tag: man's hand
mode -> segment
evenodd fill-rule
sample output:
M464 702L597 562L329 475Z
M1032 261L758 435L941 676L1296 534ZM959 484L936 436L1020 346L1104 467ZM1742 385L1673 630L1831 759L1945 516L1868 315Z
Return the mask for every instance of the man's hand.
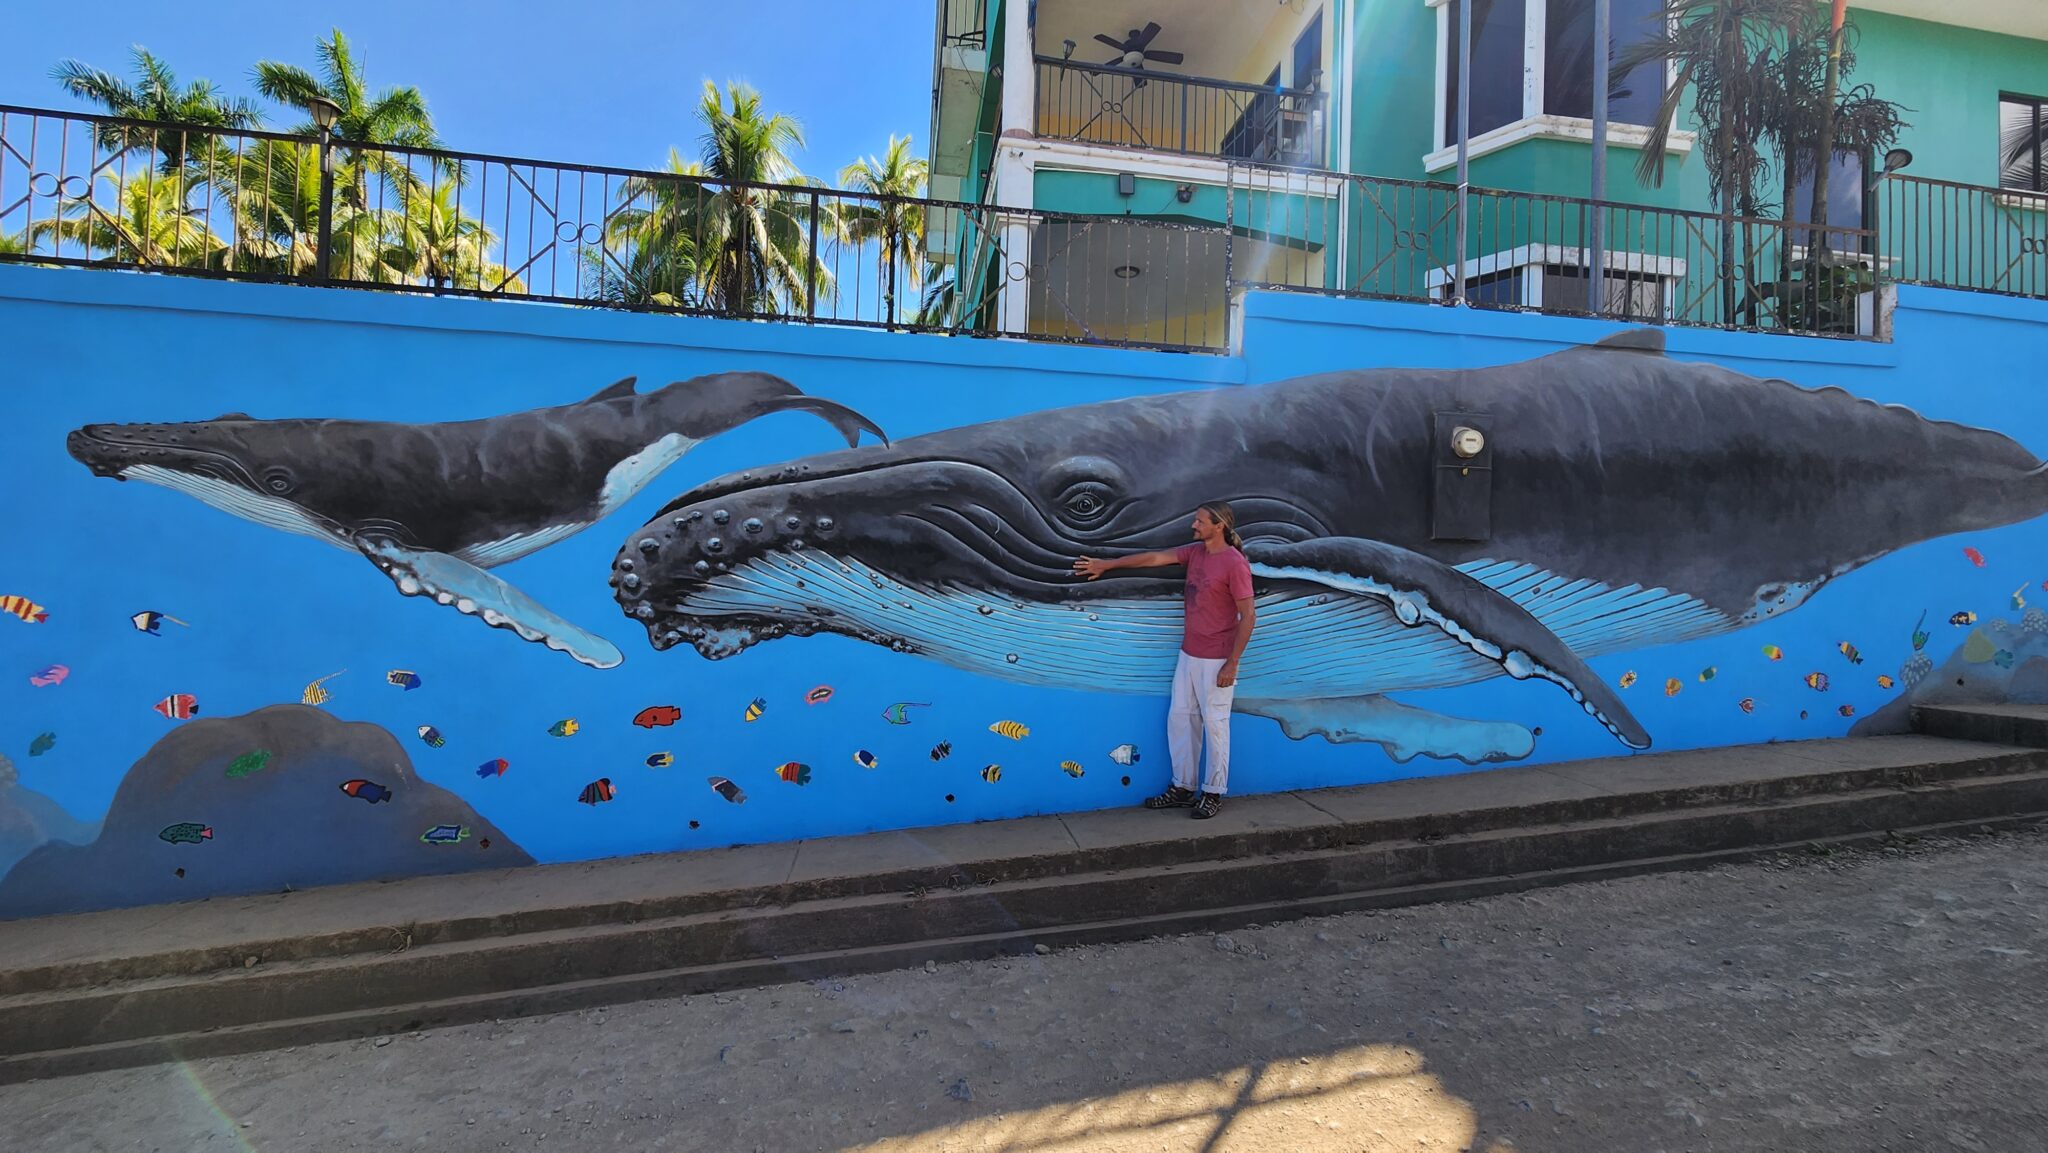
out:
M1112 567L1109 561L1086 557L1076 559L1072 567L1077 574L1085 575L1089 580L1094 580Z
M1237 660L1233 659L1225 662L1219 669L1216 681L1216 688L1228 688L1233 686L1237 678L1238 672Z

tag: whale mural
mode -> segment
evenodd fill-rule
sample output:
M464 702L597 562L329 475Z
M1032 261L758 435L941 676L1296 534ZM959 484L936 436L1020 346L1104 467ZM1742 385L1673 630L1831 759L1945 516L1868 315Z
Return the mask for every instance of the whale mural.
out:
M750 371L701 377L639 394L633 377L620 380L580 403L437 425L325 419L257 419L235 412L210 421L170 424L94 424L69 433L69 453L98 475L164 486L249 521L362 553L407 596L423 596L602 669L624 659L612 643L561 618L487 570L564 540L611 514L702 441L776 411L806 411L828 420L853 445L863 429L880 438L880 428L837 403L804 395L786 380Z
M1256 583L1258 629L1241 662L1236 711L1275 718L1289 736L1381 744L1396 761L1419 755L1481 763L1527 757L1534 734L1516 723L1448 717L1386 699L1386 694L1508 677L1552 682L1628 748L1648 748L1652 734L1584 661L1601 654L1729 632L1792 612L1832 580L1916 541L2028 520L2048 510L2048 466L2002 433L1925 419L1908 409L1666 357L1662 334L1644 330L1531 361L1475 370L1340 372L1249 388L1130 398L1026 414L713 480L680 496L627 538L612 566L615 597L657 650L682 646L719 660L776 637L837 633L1008 681L1158 695L1181 637L1179 581L1121 571L1089 585L1069 570L1073 557L1161 550L1185 542L1188 510L1210 498L1232 503ZM1437 540L1431 532L1432 415L1447 411L1488 414L1494 432L1491 532L1483 541Z

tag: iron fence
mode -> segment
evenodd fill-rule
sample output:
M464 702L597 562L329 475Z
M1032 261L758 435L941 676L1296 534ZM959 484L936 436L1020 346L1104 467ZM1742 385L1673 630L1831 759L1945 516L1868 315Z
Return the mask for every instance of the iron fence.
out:
M1036 60L1037 99L1033 131L1044 138L1225 158L1278 166L1320 168L1327 162L1325 100L1324 93L1268 87L1038 56Z
M1830 227L1826 252L1814 251L1807 225L1481 188L1469 190L1466 247L1460 262L1457 239L1458 189L1453 184L1325 174L1305 176L1234 168L1229 181L1233 284L1242 287L1447 303L1461 296L1471 306L1590 316L1627 321L1832 336L1875 336L1878 280L1874 230Z
M940 43L946 47L986 48L987 0L939 0L937 13Z
M1161 268L1216 253L1213 297L1221 299L1221 235L1175 223L1078 216L840 190L817 184L745 184L688 175L336 140L324 151L318 140L269 132L220 130L0 106L0 260L132 269L752 319L874 326L901 330L1220 349L1223 331L1195 284L1178 278L1170 290L1143 293L1113 279L1116 267ZM322 157L335 177L323 196Z
M1880 179L1873 192L1880 242L1878 249L1888 278L1899 282L2039 298L2048 297L2048 194L1974 186L1895 174Z

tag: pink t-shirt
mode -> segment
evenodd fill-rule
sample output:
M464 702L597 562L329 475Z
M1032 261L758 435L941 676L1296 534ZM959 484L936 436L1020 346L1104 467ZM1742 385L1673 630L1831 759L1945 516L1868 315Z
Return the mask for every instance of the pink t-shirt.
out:
M1184 589L1185 615L1183 651L1193 657L1212 659L1231 656L1239 619L1236 602L1254 595L1248 562L1241 551L1227 546L1211 554L1200 541L1176 549L1176 556L1187 572Z

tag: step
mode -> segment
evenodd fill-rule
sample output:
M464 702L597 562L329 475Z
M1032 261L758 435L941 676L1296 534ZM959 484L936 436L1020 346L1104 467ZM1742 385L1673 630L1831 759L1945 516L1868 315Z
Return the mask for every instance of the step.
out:
M779 881L752 885L721 883L581 906L514 902L412 925L341 929L177 949L104 950L112 955L0 969L0 1081L396 1030L1030 949L1031 945L1107 940L1477 894L1754 855L1824 840L2048 819L2048 750L1901 737L1648 756L1231 801L1213 834L1174 815L1123 810L968 827L986 856L906 868L901 833L815 842L810 876L796 853ZM736 850L504 872L499 887L547 869L572 870L571 880L661 866L672 875ZM196 904L8 924L10 932L67 923L74 935L122 916L204 909ZM281 900L356 898L359 915L375 887L346 886ZM1062 829L1066 847L1014 853L1017 844L1050 841L1050 824ZM422 877L473 901L479 884ZM834 859L865 859L866 869L833 868Z
M1912 711L1912 723L1916 732L1949 739L2048 749L2048 705L2006 704L1955 706L1927 705L1915 706Z

